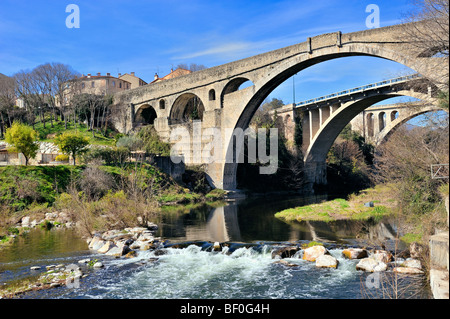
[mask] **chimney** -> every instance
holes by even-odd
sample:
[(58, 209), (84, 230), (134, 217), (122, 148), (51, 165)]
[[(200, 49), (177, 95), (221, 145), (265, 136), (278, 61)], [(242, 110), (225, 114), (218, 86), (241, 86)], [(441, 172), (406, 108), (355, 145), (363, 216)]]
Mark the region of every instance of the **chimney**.
[(118, 73), (118, 77), (122, 76), (121, 75), (121, 73)]
[(91, 76), (90, 72), (89, 74), (88, 72), (87, 77), (90, 78)]
[(157, 73), (155, 73), (154, 80), (157, 80), (159, 78)]
[(130, 72), (133, 77), (135, 74), (135, 72)]
[(98, 71), (97, 76), (100, 76), (102, 74), (99, 72)]
[(110, 73), (106, 73), (107, 76), (110, 76)]

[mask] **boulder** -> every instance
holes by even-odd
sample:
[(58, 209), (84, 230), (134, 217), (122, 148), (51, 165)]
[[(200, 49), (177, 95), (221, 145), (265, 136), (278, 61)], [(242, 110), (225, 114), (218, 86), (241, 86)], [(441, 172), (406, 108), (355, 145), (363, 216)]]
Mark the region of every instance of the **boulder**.
[(410, 244), (410, 248), (409, 249), (410, 253), (410, 257), (413, 258), (418, 258), (421, 256), (423, 256), (423, 252), (424, 250), (423, 246), (417, 243), (418, 242), (414, 242)]
[(101, 268), (105, 266), (100, 262), (96, 262), (93, 266), (93, 268)]
[[(94, 247), (98, 245), (102, 241), (104, 246), (104, 242), (101, 237), (97, 236), (94, 236), (90, 242), (89, 241), (88, 248), (90, 249), (94, 249)], [(100, 249), (98, 248), (94, 250)]]
[(423, 274), (423, 271), (417, 268), (411, 267), (395, 267), (393, 270), (393, 272), (405, 274)]
[(21, 223), (22, 227), (30, 227), (30, 217), (28, 216), (26, 216), (22, 218)]
[(139, 241), (145, 241), (154, 240), (154, 236), (153, 235), (150, 231), (146, 230), (141, 233), (140, 234), (138, 238)]
[(337, 259), (330, 255), (320, 255), (316, 260), (316, 267), (323, 268), (337, 268), (338, 264), (339, 263)]
[(130, 252), (130, 250), (129, 246), (125, 245), (121, 245), (123, 246), (118, 246), (112, 247), (107, 253), (106, 251), (106, 255), (118, 257), (120, 257)]
[(300, 248), (296, 246), (292, 246), (290, 247), (284, 247), (277, 249), (272, 252), (272, 259), (281, 258), (290, 258), (294, 256), (300, 249)]
[(136, 251), (132, 250), (128, 252), (125, 256), (127, 258), (133, 258), (137, 256), (137, 255)]
[(393, 257), (393, 256), (390, 252), (383, 250), (375, 250), (371, 256), (369, 257), (371, 258), (384, 263), (386, 264), (392, 261)]
[(378, 272), (387, 270), (387, 264), (374, 258), (368, 257), (370, 258), (365, 258), (360, 260), (358, 264), (356, 266), (356, 270), (360, 270), (368, 272)]
[(107, 241), (101, 248), (97, 250), (100, 253), (106, 253), (111, 249), (114, 247), (116, 247), (112, 241)]
[(344, 249), (342, 253), (347, 259), (360, 259), (368, 257), (368, 255), (367, 250), (359, 248), (350, 248), (348, 249)]
[(312, 262), (316, 261), (317, 258), (321, 256), (329, 253), (325, 247), (320, 245), (315, 245), (317, 246), (310, 247), (305, 249), (303, 253), (303, 260), (311, 261)]
[(213, 245), (214, 252), (215, 251), (221, 251), (221, 246), (219, 242), (215, 242)]
[(422, 269), (422, 266), (420, 260), (415, 259), (411, 258), (408, 258), (407, 260), (402, 263), (401, 267), (414, 268), (418, 269)]

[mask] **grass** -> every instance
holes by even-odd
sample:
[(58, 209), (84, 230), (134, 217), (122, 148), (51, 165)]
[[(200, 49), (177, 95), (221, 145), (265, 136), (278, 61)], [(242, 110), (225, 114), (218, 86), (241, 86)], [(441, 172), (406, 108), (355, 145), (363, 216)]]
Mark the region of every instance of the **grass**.
[[(396, 201), (392, 197), (392, 186), (381, 185), (365, 190), (357, 195), (352, 195), (348, 200), (339, 198), (321, 203), (287, 209), (275, 214), (276, 217), (287, 222), (298, 221), (296, 222), (307, 221), (321, 221), (328, 222), (345, 219), (356, 220), (364, 220), (371, 219), (379, 220), (385, 216), (393, 213)], [(375, 207), (367, 207), (363, 204), (370, 201), (376, 202)]]
[(46, 122), (46, 127), (44, 128), (42, 122), (37, 122), (34, 126), (39, 135), (39, 140), (43, 142), (53, 142), (54, 137), (58, 134), (64, 132), (77, 132), (84, 136), (88, 138), (90, 144), (96, 145), (115, 146), (115, 138), (106, 137), (94, 130), (94, 137), (91, 131), (88, 130), (87, 125), (83, 124), (77, 124), (76, 126), (71, 122), (67, 124), (67, 130), (65, 127), (64, 122), (60, 121), (54, 121), (52, 128), (49, 121)]

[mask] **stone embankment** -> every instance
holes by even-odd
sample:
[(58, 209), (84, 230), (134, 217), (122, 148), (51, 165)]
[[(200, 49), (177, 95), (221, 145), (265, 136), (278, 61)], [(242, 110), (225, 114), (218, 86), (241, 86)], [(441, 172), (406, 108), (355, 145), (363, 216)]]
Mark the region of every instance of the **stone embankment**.
[[(430, 285), (435, 299), (449, 299), (449, 231), (440, 231), (430, 238), (429, 246), (430, 248)], [(445, 201), (445, 205), (447, 212), (447, 226), (449, 226), (449, 197), (446, 195)]]

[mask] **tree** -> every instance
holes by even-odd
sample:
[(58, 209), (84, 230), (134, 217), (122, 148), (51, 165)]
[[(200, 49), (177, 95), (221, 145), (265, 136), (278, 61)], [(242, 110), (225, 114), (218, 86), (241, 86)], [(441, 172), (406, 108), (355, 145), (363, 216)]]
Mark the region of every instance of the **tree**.
[(192, 72), (201, 71), (199, 70), (207, 69), (207, 67), (205, 65), (201, 64), (191, 63), (189, 66), (185, 63), (181, 63), (177, 65), (177, 69), (180, 68), (191, 71)]
[(13, 146), (16, 151), (22, 153), (25, 158), (25, 165), (29, 165), (28, 164), (29, 159), (35, 157), (39, 148), (37, 141), (37, 132), (31, 127), (27, 125), (18, 122), (14, 122), (10, 128), (6, 130), (5, 139), (7, 143)]
[(86, 151), (86, 146), (89, 145), (89, 140), (85, 137), (77, 133), (66, 132), (62, 134), (57, 136), (56, 135), (54, 142), (64, 154), (71, 155), (73, 159), (73, 165), (77, 164), (76, 163), (76, 156)]
[[(11, 113), (15, 103), (15, 83), (13, 79), (2, 74), (0, 74), (0, 121), (1, 119), (0, 128), (0, 138), (3, 138), (3, 134), (5, 129), (9, 121), (9, 127), (11, 124)], [(4, 119), (7, 118), (8, 122)]]
[[(433, 74), (433, 79), (436, 85), (442, 90), (448, 92), (449, 86), (448, 78), (449, 48), (449, 0), (413, 0), (413, 10), (406, 15), (404, 22), (403, 33), (400, 35), (401, 41), (406, 41), (414, 46), (420, 57), (434, 57), (432, 65), (430, 74)], [(417, 23), (408, 23), (410, 22), (419, 22)]]

